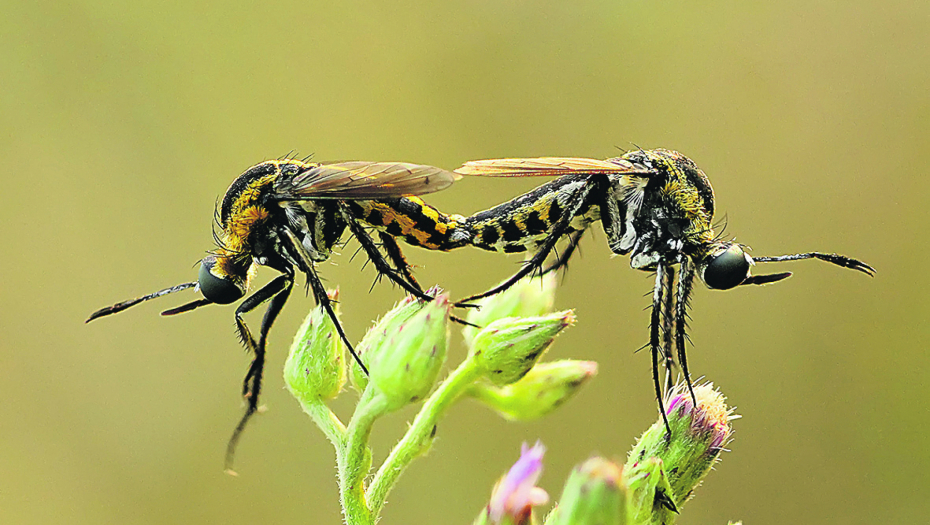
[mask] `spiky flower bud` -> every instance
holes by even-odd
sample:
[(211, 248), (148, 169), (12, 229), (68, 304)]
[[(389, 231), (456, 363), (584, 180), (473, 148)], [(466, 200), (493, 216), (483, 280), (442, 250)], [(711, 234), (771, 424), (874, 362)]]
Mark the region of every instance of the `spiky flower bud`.
[[(480, 308), (470, 309), (465, 319), (469, 322), (480, 327), (486, 326), (499, 319), (507, 317), (525, 317), (540, 316), (551, 312), (554, 304), (556, 285), (556, 277), (555, 272), (550, 272), (540, 277), (524, 278), (503, 292), (475, 302)], [(467, 325), (463, 330), (463, 334), (467, 342), (471, 342), (479, 330)]]
[(445, 360), (449, 339), (449, 319), (452, 306), (448, 296), (444, 294), (429, 302), (418, 304), (419, 311), (401, 323), (396, 318), (389, 323), (381, 340), (367, 351), (367, 359), (372, 385), (386, 397), (389, 411), (423, 399), (435, 385), (440, 370)]
[[(316, 398), (325, 400), (336, 397), (341, 390), (346, 380), (345, 347), (337, 332), (332, 320), (323, 308), (318, 307), (311, 310), (296, 334), (284, 367), (284, 376), (287, 387), (299, 399), (309, 400)], [(338, 297), (338, 291), (328, 292), (334, 302)]]
[(547, 525), (624, 525), (631, 523), (628, 493), (622, 482), (621, 468), (615, 463), (601, 457), (593, 457), (575, 468), (568, 479), (557, 507), (546, 521)]
[[(396, 330), (422, 309), (423, 303), (412, 296), (407, 296), (396, 304), (391, 310), (386, 313), (371, 327), (357, 346), (355, 350), (366, 366), (370, 366), (371, 353), (384, 342)], [(352, 383), (360, 392), (368, 386), (369, 378), (354, 360), (351, 366)], [(438, 295), (438, 288), (432, 288), (427, 293)]]
[(732, 432), (730, 421), (738, 417), (726, 406), (724, 396), (709, 383), (694, 386), (695, 404), (686, 386), (679, 384), (670, 390), (665, 403), (671, 434), (667, 435), (665, 426), (661, 419), (645, 432), (630, 454), (624, 470), (624, 475), (635, 494), (634, 498), (656, 503), (653, 513), (670, 515), (680, 509), (684, 502), (692, 496), (694, 489), (709, 472), (730, 439)]
[(538, 317), (514, 318), (506, 318), (495, 321), (476, 334), (470, 349), (471, 356), (482, 369), (484, 373), (495, 385), (502, 386), (518, 381), (530, 370), (561, 330), (573, 324), (575, 320), (573, 312), (569, 310)]
[(536, 484), (542, 472), (542, 460), (546, 448), (538, 442), (532, 447), (528, 447), (524, 442), (521, 452), (521, 456), (504, 477), (500, 479), (492, 491), (492, 495), (489, 503), (476, 520), (474, 524), (513, 525), (525, 525), (531, 522), (532, 511), (534, 506), (542, 505), (548, 502), (548, 494)]
[(553, 362), (540, 363), (533, 367), (523, 378), (509, 385), (499, 387), (481, 382), (473, 385), (469, 393), (510, 420), (532, 420), (546, 415), (572, 397), (586, 381), (597, 373), (597, 363), (589, 361), (562, 360)]

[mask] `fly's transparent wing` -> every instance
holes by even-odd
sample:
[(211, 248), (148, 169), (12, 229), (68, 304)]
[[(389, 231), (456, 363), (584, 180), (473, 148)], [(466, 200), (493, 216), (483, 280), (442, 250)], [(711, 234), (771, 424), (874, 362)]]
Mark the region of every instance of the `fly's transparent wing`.
[(443, 169), (431, 166), (406, 163), (352, 161), (329, 164), (317, 165), (278, 183), (275, 188), (279, 198), (286, 200), (317, 199), (365, 200), (425, 194), (443, 190), (462, 177)]
[(649, 169), (644, 166), (619, 158), (600, 160), (584, 158), (560, 157), (543, 157), (541, 158), (516, 158), (481, 160), (467, 162), (461, 167), (454, 171), (459, 174), (473, 176), (508, 177), (559, 176), (571, 174), (626, 174), (649, 173)]

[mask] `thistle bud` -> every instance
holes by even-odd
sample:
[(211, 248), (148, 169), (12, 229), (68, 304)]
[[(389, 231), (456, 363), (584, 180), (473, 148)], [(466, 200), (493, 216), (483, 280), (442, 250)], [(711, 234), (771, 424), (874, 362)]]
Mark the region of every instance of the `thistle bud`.
[(476, 520), (474, 524), (513, 525), (523, 525), (531, 523), (532, 511), (534, 506), (542, 505), (548, 502), (548, 493), (535, 485), (542, 473), (542, 460), (546, 448), (538, 442), (532, 447), (528, 447), (524, 442), (521, 452), (521, 456), (504, 477), (500, 479), (492, 491), (492, 495), (489, 503)]
[[(469, 323), (482, 327), (504, 317), (523, 317), (540, 316), (551, 312), (554, 304), (556, 285), (556, 277), (555, 272), (550, 272), (540, 277), (522, 279), (506, 290), (498, 294), (483, 299), (476, 302), (479, 308), (469, 309), (466, 319)], [(466, 326), (463, 331), (466, 342), (470, 343), (479, 330), (470, 326)]]
[[(678, 384), (668, 392), (665, 404), (671, 435), (667, 435), (664, 424), (661, 419), (646, 431), (632, 451), (625, 466), (625, 475), (630, 480), (630, 486), (634, 491), (649, 490), (656, 492), (654, 500), (660, 502), (670, 512), (677, 511), (692, 494), (694, 489), (709, 472), (730, 439), (732, 432), (730, 421), (737, 418), (726, 405), (724, 396), (713, 388), (713, 384), (705, 383), (694, 387), (695, 404), (686, 386)], [(667, 488), (656, 485), (656, 478), (667, 478)], [(634, 485), (635, 479), (653, 479), (646, 485)]]
[(431, 302), (418, 304), (419, 311), (400, 323), (396, 317), (389, 323), (380, 342), (369, 348), (367, 358), (372, 386), (382, 393), (387, 400), (389, 410), (394, 410), (424, 398), (433, 387), (446, 357), (449, 335), (449, 318), (452, 305), (447, 295), (439, 295)]
[[(383, 315), (369, 330), (354, 350), (366, 366), (370, 366), (370, 358), (375, 348), (379, 346), (396, 330), (422, 309), (423, 303), (412, 296), (407, 296), (396, 304), (391, 310)], [(351, 366), (352, 383), (360, 392), (368, 386), (369, 379), (357, 362), (353, 362)], [(428, 293), (436, 295), (437, 288), (432, 288)]]
[(600, 457), (593, 457), (576, 467), (569, 477), (558, 505), (547, 521), (547, 525), (624, 525), (631, 522), (628, 492), (622, 481), (621, 469), (617, 464)]
[(516, 318), (506, 318), (495, 321), (476, 334), (470, 350), (471, 356), (482, 369), (484, 373), (495, 385), (502, 386), (518, 381), (531, 369), (561, 330), (575, 322), (573, 311), (569, 310), (538, 317)]
[(597, 363), (588, 361), (563, 360), (537, 364), (521, 379), (509, 385), (498, 387), (484, 383), (476, 383), (471, 387), (470, 394), (501, 414), (505, 418), (513, 420), (530, 420), (539, 418), (548, 414), (571, 398), (585, 382), (597, 373)]
[[(284, 367), (285, 384), (295, 397), (306, 400), (317, 398), (325, 400), (335, 398), (341, 390), (346, 380), (345, 348), (332, 320), (323, 308), (318, 307), (311, 310), (296, 334)], [(338, 291), (331, 291), (328, 296), (335, 301), (338, 297)]]

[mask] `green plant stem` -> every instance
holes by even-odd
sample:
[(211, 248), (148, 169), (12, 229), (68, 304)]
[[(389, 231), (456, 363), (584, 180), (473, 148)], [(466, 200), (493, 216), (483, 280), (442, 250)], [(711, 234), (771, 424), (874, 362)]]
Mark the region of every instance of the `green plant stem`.
[(315, 424), (317, 425), (332, 444), (338, 456), (342, 455), (346, 445), (346, 427), (338, 417), (333, 413), (322, 399), (318, 398), (308, 400), (298, 398), (304, 412), (309, 415)]
[(377, 514), (372, 512), (366, 501), (364, 481), (371, 467), (371, 453), (368, 443), (374, 421), (387, 411), (386, 399), (374, 388), (370, 386), (364, 391), (346, 430), (345, 447), (341, 456), (337, 455), (341, 502), (347, 525), (373, 525)]
[(471, 383), (475, 381), (480, 372), (475, 360), (469, 357), (455, 369), (426, 401), (402, 439), (395, 446), (374, 477), (367, 492), (371, 511), (374, 516), (378, 516), (390, 491), (398, 479), (413, 459), (426, 452), (432, 441), (436, 422), (455, 400), (465, 393)]

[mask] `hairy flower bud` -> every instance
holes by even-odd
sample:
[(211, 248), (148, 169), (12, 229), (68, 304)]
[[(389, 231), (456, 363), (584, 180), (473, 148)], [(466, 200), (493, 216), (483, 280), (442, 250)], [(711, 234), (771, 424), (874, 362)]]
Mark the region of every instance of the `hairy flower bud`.
[(367, 351), (371, 384), (386, 397), (390, 411), (423, 399), (430, 391), (436, 382), (440, 370), (445, 360), (449, 339), (449, 319), (452, 305), (447, 295), (440, 295), (433, 300), (419, 305), (419, 311), (401, 323), (395, 318), (386, 328), (385, 336)]
[[(378, 353), (375, 349), (381, 345), (392, 333), (420, 311), (424, 304), (412, 296), (407, 296), (381, 317), (368, 331), (355, 349), (357, 353), (366, 366), (370, 367), (370, 359), (372, 352)], [(357, 362), (353, 362), (351, 366), (352, 384), (361, 392), (368, 386), (369, 378), (359, 366)], [(438, 289), (434, 288), (428, 291), (431, 295), (435, 295)]]
[(629, 518), (630, 510), (627, 490), (622, 481), (621, 468), (615, 463), (600, 457), (592, 457), (574, 469), (568, 479), (557, 507), (547, 521), (547, 525), (625, 525), (632, 522)]
[[(323, 308), (317, 307), (310, 311), (294, 338), (284, 369), (285, 382), (289, 390), (298, 398), (308, 400), (313, 398), (330, 399), (337, 396), (346, 381), (345, 348), (332, 320)], [(338, 290), (329, 294), (334, 301), (338, 298)]]
[(501, 386), (518, 381), (531, 369), (541, 355), (550, 345), (558, 333), (575, 322), (574, 313), (569, 310), (538, 317), (516, 318), (506, 318), (495, 321), (477, 333), (470, 350), (471, 356), (482, 369), (484, 374), (496, 385)]
[[(476, 302), (480, 308), (470, 309), (466, 318), (468, 322), (479, 327), (484, 327), (499, 319), (510, 317), (525, 317), (540, 316), (551, 312), (554, 304), (556, 285), (556, 277), (555, 272), (549, 272), (541, 277), (527, 278), (522, 279), (506, 290), (498, 294), (483, 299)], [(479, 330), (467, 325), (463, 330), (463, 334), (467, 342), (471, 342)]]
[(498, 387), (484, 383), (475, 383), (469, 393), (508, 419), (515, 420), (531, 420), (545, 416), (564, 403), (574, 395), (586, 381), (597, 373), (597, 363), (588, 361), (562, 360), (553, 362), (540, 363), (533, 367), (523, 378), (509, 385)]
[(633, 499), (641, 499), (648, 502), (663, 502), (654, 512), (669, 514), (677, 512), (692, 494), (694, 489), (709, 472), (730, 439), (732, 432), (730, 421), (738, 417), (726, 406), (724, 396), (713, 388), (713, 384), (705, 383), (694, 387), (695, 404), (686, 386), (682, 384), (677, 385), (669, 391), (665, 404), (671, 435), (669, 436), (661, 419), (645, 432), (630, 454), (624, 469), (624, 475), (635, 495)]

